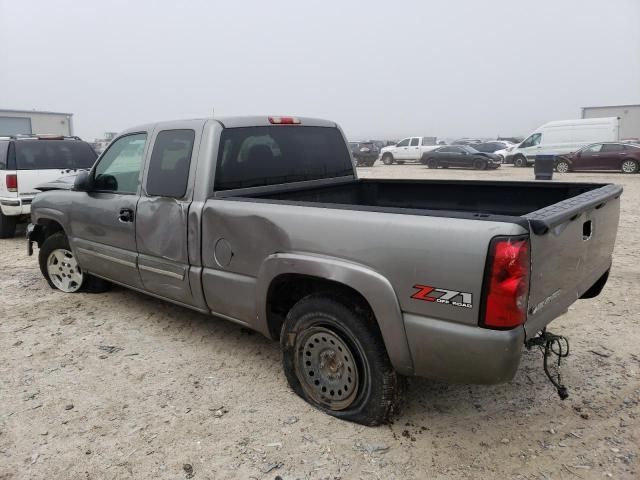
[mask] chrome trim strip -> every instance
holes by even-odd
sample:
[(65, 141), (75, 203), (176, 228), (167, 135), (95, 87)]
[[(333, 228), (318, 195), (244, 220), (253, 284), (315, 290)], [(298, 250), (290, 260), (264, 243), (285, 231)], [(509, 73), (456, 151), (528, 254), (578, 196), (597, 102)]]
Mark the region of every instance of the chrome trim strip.
[(76, 251), (91, 255), (120, 264), (126, 266), (133, 268), (137, 268), (135, 263), (124, 260), (108, 255), (79, 247)]
[(184, 270), (182, 274), (181, 274), (149, 266), (138, 263), (138, 267), (139, 269), (173, 278), (180, 280), (184, 280)]

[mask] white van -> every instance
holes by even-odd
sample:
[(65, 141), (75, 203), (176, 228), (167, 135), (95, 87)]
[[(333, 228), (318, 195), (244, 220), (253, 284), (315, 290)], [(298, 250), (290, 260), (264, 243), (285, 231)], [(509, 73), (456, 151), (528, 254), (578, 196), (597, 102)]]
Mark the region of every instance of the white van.
[(544, 124), (527, 137), (524, 141), (508, 152), (505, 163), (512, 163), (516, 166), (522, 167), (534, 163), (536, 155), (554, 155), (573, 152), (586, 145), (596, 142), (614, 142), (619, 140), (619, 119), (615, 117), (596, 118), (556, 121)]

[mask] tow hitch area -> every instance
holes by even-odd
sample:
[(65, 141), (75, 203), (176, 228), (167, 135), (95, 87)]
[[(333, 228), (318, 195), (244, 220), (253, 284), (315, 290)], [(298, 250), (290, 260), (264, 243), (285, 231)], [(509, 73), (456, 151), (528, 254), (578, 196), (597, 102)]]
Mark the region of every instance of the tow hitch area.
[[(567, 388), (562, 384), (561, 379), (560, 370), (561, 360), (569, 355), (569, 342), (567, 338), (563, 336), (550, 333), (544, 329), (536, 336), (526, 340), (525, 345), (528, 351), (537, 346), (543, 355), (543, 365), (544, 371), (549, 380), (555, 387), (560, 398), (564, 400), (569, 397)], [(555, 375), (550, 372), (549, 367), (549, 358), (554, 354), (557, 358), (557, 364), (555, 368)]]

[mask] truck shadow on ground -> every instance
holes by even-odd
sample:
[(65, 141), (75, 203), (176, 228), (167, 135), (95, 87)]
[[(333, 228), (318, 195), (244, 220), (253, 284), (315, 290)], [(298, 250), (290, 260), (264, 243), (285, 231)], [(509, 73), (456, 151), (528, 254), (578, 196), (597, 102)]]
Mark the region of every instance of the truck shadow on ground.
[[(282, 368), (279, 344), (245, 327), (218, 317), (203, 314), (120, 287), (114, 287), (110, 294), (118, 303), (135, 305), (136, 310), (149, 312), (147, 316), (162, 327), (151, 334), (158, 336), (178, 337), (183, 349), (197, 344), (199, 348), (209, 349), (213, 363), (218, 362), (221, 355), (238, 366), (238, 377), (245, 377), (256, 370), (278, 379), (282, 388), (288, 388)], [(555, 391), (547, 381), (542, 371), (542, 361), (538, 352), (524, 352), (517, 376), (509, 383), (497, 385), (480, 385), (448, 384), (417, 377), (408, 378), (399, 413), (394, 422), (422, 423), (429, 417), (446, 415), (483, 418), (504, 414), (506, 408), (524, 410), (558, 401)], [(258, 379), (267, 390), (273, 388), (273, 384), (266, 380)], [(136, 322), (149, 321), (139, 317)]]

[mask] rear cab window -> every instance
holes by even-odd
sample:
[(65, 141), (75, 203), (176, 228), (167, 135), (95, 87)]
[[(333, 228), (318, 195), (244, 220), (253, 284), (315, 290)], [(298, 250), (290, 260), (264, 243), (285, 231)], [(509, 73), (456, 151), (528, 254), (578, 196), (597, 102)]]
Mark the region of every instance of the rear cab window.
[(333, 178), (353, 175), (353, 164), (346, 144), (339, 130), (333, 127), (297, 126), (293, 127), (277, 126), (258, 126), (251, 127), (226, 128), (222, 132), (215, 176), (214, 189), (218, 191), (279, 184), (292, 182)]
[(90, 169), (95, 162), (97, 155), (90, 145), (84, 141), (66, 140), (21, 140), (13, 142), (13, 150), (10, 155), (11, 159), (10, 163), (15, 163), (15, 169), (19, 170), (78, 169)]

